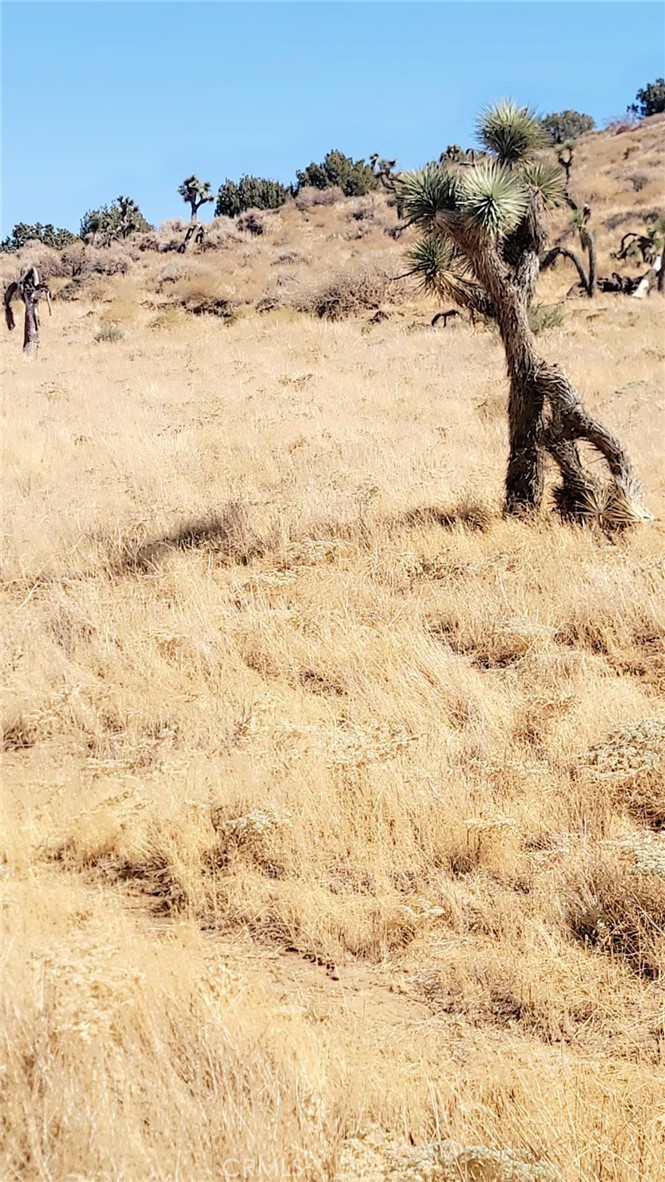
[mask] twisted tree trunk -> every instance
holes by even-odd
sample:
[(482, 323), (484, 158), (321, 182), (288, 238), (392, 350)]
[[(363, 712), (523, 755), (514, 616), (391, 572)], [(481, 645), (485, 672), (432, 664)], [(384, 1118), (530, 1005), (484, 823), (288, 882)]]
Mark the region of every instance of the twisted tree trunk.
[(544, 453), (549, 452), (561, 472), (562, 484), (555, 495), (559, 510), (569, 517), (579, 516), (598, 482), (584, 471), (576, 443), (584, 439), (597, 449), (605, 460), (617, 486), (630, 488), (633, 482), (631, 463), (618, 439), (585, 409), (575, 388), (559, 367), (540, 358), (529, 323), (526, 296), (510, 277), (497, 252), (486, 247), (475, 254), (474, 269), (492, 299), (505, 352), (510, 383), (509, 406), (510, 447), (505, 489), (505, 508), (508, 513), (517, 514), (540, 507), (544, 484)]

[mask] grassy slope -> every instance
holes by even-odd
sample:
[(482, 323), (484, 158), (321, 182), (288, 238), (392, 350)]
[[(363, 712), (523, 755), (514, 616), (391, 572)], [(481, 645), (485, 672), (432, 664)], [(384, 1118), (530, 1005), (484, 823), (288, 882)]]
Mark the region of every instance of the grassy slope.
[[(227, 328), (214, 318), (164, 314), (155, 279), (174, 257), (145, 255), (125, 278), (105, 279), (107, 303), (56, 303), (37, 362), (25, 364), (14, 339), (5, 354), (4, 531), (5, 682), (3, 984), (7, 1004), (2, 1177), (27, 1179), (189, 1180), (384, 1177), (392, 1154), (385, 1133), (423, 1145), (437, 1136), (521, 1151), (531, 1160), (555, 1162), (566, 1180), (663, 1178), (663, 870), (662, 723), (625, 734), (604, 752), (600, 775), (583, 754), (617, 727), (664, 718), (662, 308), (616, 296), (566, 305), (564, 325), (539, 339), (628, 446), (657, 522), (617, 542), (544, 520), (531, 528), (500, 518), (506, 400), (500, 346), (492, 334), (460, 325), (443, 333), (428, 329), (429, 309), (413, 301), (368, 331), (367, 318), (334, 325), (285, 312), (250, 315)], [(348, 218), (355, 205), (277, 214), (266, 235), (202, 257), (219, 291), (255, 300), (283, 269), (304, 287), (374, 250), (399, 267), (399, 249), (376, 220)], [(658, 204), (650, 189), (620, 191), (625, 149), (643, 137), (639, 172), (651, 170), (662, 121), (618, 137), (585, 136), (575, 186), (597, 185), (598, 220)], [(562, 267), (544, 279), (541, 298), (552, 299), (573, 280)], [(384, 1148), (357, 1158), (353, 1136), (374, 1128)], [(608, 270), (607, 253), (628, 226), (600, 232), (601, 272)], [(123, 340), (94, 343), (104, 320), (121, 323)], [(380, 198), (371, 200), (377, 220), (392, 217)], [(272, 264), (290, 251), (306, 261)], [(364, 240), (344, 236), (369, 222)]]

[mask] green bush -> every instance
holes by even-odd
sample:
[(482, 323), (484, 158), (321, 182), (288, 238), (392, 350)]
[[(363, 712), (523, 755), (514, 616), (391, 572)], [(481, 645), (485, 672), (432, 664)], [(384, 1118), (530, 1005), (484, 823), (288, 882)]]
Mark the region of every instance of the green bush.
[(249, 209), (276, 209), (284, 205), (290, 195), (290, 190), (277, 181), (245, 175), (237, 183), (227, 179), (219, 189), (215, 211), (215, 216), (237, 217)]
[(322, 163), (312, 163), (303, 170), (297, 172), (298, 190), (308, 186), (318, 189), (323, 189), (335, 186), (339, 187), (346, 196), (362, 196), (378, 187), (378, 180), (370, 165), (363, 159), (354, 161), (337, 150), (331, 150), (325, 157)]
[(125, 338), (124, 334), (115, 323), (106, 323), (101, 326), (95, 337), (95, 342), (115, 343)]
[(552, 144), (562, 144), (567, 141), (576, 139), (585, 132), (593, 130), (595, 124), (592, 116), (568, 109), (562, 112), (549, 114), (543, 117), (541, 124), (544, 131)]
[(119, 195), (114, 201), (95, 210), (87, 211), (81, 221), (79, 234), (81, 239), (95, 245), (105, 246), (114, 241), (126, 238), (133, 233), (145, 233), (154, 229), (143, 215), (137, 203), (131, 198)]
[(641, 118), (664, 112), (665, 108), (665, 78), (660, 77), (637, 92), (636, 101), (626, 109), (631, 113), (636, 114)]
[(57, 250), (62, 250), (78, 241), (77, 236), (65, 229), (60, 228), (56, 229), (52, 224), (37, 224), (18, 223), (13, 228), (11, 234), (0, 243), (0, 251), (7, 253), (12, 253), (21, 249), (27, 242), (36, 240), (47, 246)]
[(548, 329), (561, 327), (563, 323), (563, 315), (562, 306), (558, 304), (551, 305), (535, 304), (530, 307), (528, 315), (531, 331), (536, 335)]

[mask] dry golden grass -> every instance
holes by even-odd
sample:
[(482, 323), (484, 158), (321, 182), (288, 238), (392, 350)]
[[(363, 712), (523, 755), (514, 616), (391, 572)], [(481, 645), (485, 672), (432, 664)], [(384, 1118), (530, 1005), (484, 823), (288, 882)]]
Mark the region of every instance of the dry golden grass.
[[(496, 335), (464, 325), (432, 331), (427, 307), (406, 304), (385, 323), (329, 323), (279, 310), (226, 323), (165, 307), (155, 279), (174, 256), (139, 259), (129, 278), (105, 278), (109, 303), (57, 302), (32, 365), (12, 338), (5, 350), (3, 558), (4, 653), (3, 958), (4, 1027), (1, 1177), (74, 1182), (415, 1178), (561, 1178), (568, 1182), (635, 1182), (665, 1178), (663, 971), (665, 967), (662, 768), (665, 707), (663, 556), (663, 344), (660, 302), (611, 297), (568, 305), (563, 325), (539, 338), (629, 447), (656, 522), (618, 539), (561, 524), (547, 512), (531, 527), (500, 517), (505, 444), (503, 361)], [(302, 211), (285, 209), (260, 244), (279, 255), (298, 251), (304, 284), (330, 275), (319, 260), (345, 210), (313, 206), (323, 238), (297, 237)], [(174, 280), (210, 289), (208, 253)], [(121, 323), (123, 339), (95, 342), (102, 323)], [(447, 1138), (488, 1152), (427, 1148)], [(223, 286), (235, 247), (218, 256)], [(228, 295), (242, 303), (250, 294), (241, 281)]]

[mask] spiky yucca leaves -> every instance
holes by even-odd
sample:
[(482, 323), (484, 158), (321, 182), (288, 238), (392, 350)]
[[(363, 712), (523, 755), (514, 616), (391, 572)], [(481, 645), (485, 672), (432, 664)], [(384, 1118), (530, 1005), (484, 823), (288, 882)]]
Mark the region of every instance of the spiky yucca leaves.
[(412, 269), (407, 273), (414, 277), (421, 291), (435, 296), (441, 300), (450, 299), (459, 306), (474, 311), (481, 315), (491, 315), (491, 306), (484, 290), (469, 278), (470, 270), (468, 261), (456, 248), (451, 240), (439, 234), (430, 233), (425, 235), (406, 253)]
[(520, 176), (523, 183), (538, 194), (545, 210), (549, 210), (562, 205), (565, 199), (565, 178), (559, 167), (539, 161), (529, 161), (520, 169)]
[(396, 193), (399, 204), (408, 223), (416, 225), (427, 231), (432, 229), (438, 214), (447, 211), (453, 211), (457, 208), (460, 186), (460, 174), (440, 164), (431, 163), (426, 165), (423, 169), (402, 174), (396, 186)]
[(569, 503), (565, 487), (554, 491), (555, 504), (564, 518), (590, 526), (594, 526), (606, 532), (620, 532), (639, 524), (644, 524), (654, 520), (653, 514), (642, 504), (643, 488), (637, 480), (632, 479), (615, 482), (603, 482), (589, 479), (585, 486), (576, 490), (574, 500)]
[(481, 113), (477, 121), (477, 132), (480, 142), (499, 162), (509, 167), (513, 167), (529, 160), (538, 149), (544, 147), (547, 141), (541, 124), (535, 113), (528, 107), (519, 105), (510, 100), (501, 100)]
[(460, 186), (457, 209), (473, 227), (495, 238), (503, 238), (515, 228), (526, 213), (528, 201), (528, 190), (520, 177), (498, 162), (492, 162), (467, 170)]
[(434, 233), (427, 233), (412, 247), (405, 254), (411, 266), (411, 270), (407, 273), (415, 278), (421, 291), (428, 294), (447, 295), (446, 287), (460, 279), (462, 262), (461, 257), (450, 239)]

